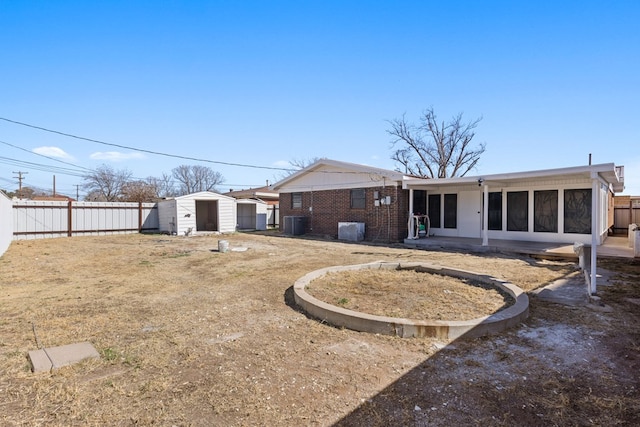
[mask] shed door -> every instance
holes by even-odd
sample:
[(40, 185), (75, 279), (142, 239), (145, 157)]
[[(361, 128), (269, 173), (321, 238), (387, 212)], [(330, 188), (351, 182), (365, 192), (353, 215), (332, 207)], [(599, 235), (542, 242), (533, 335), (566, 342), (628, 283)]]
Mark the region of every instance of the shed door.
[(206, 201), (200, 201), (196, 200), (196, 231), (219, 231), (218, 206), (218, 200)]
[(238, 229), (252, 230), (256, 229), (256, 204), (248, 204), (238, 203), (237, 205)]

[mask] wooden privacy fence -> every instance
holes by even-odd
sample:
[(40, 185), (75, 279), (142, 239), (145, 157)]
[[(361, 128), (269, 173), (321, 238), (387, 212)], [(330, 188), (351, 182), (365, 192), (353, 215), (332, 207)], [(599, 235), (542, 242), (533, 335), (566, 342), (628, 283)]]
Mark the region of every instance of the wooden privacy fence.
[(13, 202), (13, 240), (89, 235), (98, 235), (132, 233), (159, 230), (157, 203), (103, 202), (47, 201), (19, 200)]
[(615, 206), (614, 211), (614, 233), (619, 234), (627, 234), (629, 224), (636, 224), (640, 225), (640, 200), (630, 202), (628, 206)]

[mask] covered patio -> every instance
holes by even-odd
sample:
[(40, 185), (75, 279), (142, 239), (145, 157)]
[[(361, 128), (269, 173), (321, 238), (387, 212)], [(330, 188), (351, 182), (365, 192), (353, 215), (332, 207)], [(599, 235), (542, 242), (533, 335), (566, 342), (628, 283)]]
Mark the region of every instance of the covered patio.
[(565, 168), (490, 175), (433, 179), (404, 177), (403, 189), (409, 190), (409, 219), (405, 244), (418, 247), (447, 248), (480, 252), (511, 252), (552, 256), (578, 257), (573, 245), (584, 247), (582, 267), (590, 270), (590, 293), (596, 294), (596, 273), (597, 255), (627, 254), (622, 244), (606, 243), (613, 223), (613, 195), (624, 190), (624, 168), (610, 163)]
[[(579, 257), (574, 250), (574, 245), (570, 244), (553, 242), (539, 242), (515, 240), (490, 239), (487, 245), (483, 245), (482, 238), (451, 237), (441, 236), (433, 236), (414, 239), (405, 239), (404, 244), (417, 249), (465, 251), (480, 253), (489, 252), (518, 254), (530, 256), (532, 255), (576, 259)], [(627, 237), (609, 236), (598, 248), (597, 253), (599, 257), (634, 258), (633, 248), (629, 246)]]

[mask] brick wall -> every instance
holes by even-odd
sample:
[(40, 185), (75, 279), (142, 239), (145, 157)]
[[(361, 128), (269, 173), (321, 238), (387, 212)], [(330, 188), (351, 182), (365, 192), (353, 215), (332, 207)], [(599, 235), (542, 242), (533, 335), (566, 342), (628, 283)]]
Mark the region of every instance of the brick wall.
[[(396, 187), (386, 186), (365, 189), (365, 209), (351, 209), (351, 190), (327, 190), (302, 193), (302, 208), (292, 209), (292, 193), (280, 193), (280, 229), (283, 230), (285, 216), (306, 216), (305, 234), (316, 235), (337, 238), (338, 228), (338, 222), (365, 222), (365, 240), (370, 241), (393, 242), (402, 241), (407, 235), (408, 210), (409, 206), (408, 200), (409, 192)], [(375, 207), (374, 202), (374, 194), (377, 190), (379, 200), (387, 196), (391, 196), (391, 204)]]

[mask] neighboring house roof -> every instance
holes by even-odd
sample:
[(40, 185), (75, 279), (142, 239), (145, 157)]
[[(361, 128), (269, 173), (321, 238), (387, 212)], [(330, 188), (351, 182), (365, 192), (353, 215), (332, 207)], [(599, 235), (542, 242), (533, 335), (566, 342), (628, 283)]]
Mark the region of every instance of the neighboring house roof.
[(223, 194), (238, 199), (242, 199), (255, 198), (263, 200), (279, 200), (279, 193), (275, 191), (269, 186), (264, 186), (262, 187), (239, 190), (232, 190)]
[(243, 198), (241, 199), (236, 199), (236, 203), (239, 205), (244, 204), (262, 204), (266, 205), (269, 204), (265, 201), (260, 199), (252, 198)]
[(385, 185), (399, 185), (408, 176), (396, 171), (389, 170), (363, 165), (327, 159), (321, 159), (274, 184), (273, 189), (280, 192), (296, 192), (365, 187), (371, 187)]
[(165, 199), (166, 200), (173, 200), (173, 199), (177, 200), (192, 199), (201, 200), (220, 199), (224, 199), (235, 200), (234, 198), (215, 192), (207, 191), (198, 192), (189, 194)]
[(494, 186), (504, 183), (516, 181), (521, 182), (534, 182), (538, 183), (542, 180), (564, 179), (564, 180), (573, 178), (582, 180), (598, 177), (604, 182), (611, 186), (613, 192), (622, 192), (624, 189), (624, 166), (616, 166), (612, 163), (601, 164), (573, 167), (499, 174), (445, 178), (430, 179), (420, 178), (405, 178), (402, 188), (431, 187), (461, 185), (475, 185), (490, 184)]
[(31, 200), (42, 201), (75, 201), (75, 199), (68, 196), (62, 195), (56, 195), (54, 196), (35, 196), (31, 198)]

